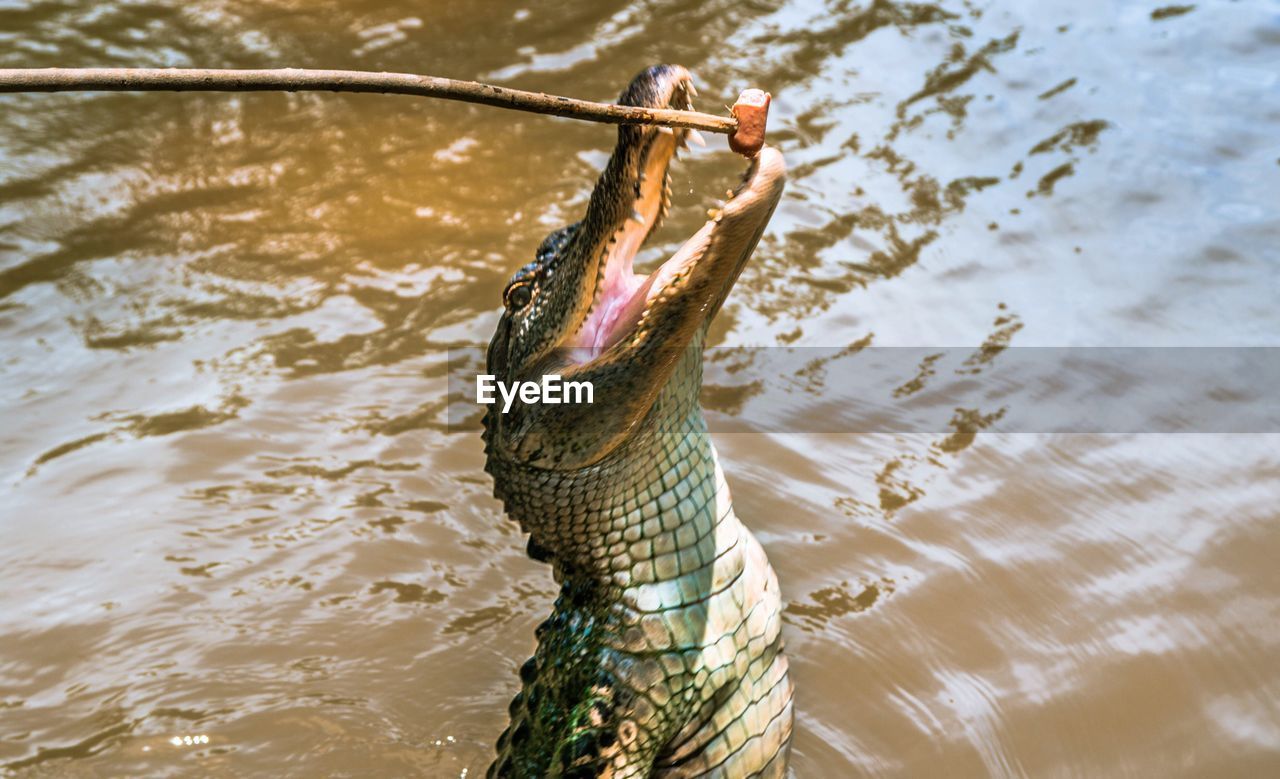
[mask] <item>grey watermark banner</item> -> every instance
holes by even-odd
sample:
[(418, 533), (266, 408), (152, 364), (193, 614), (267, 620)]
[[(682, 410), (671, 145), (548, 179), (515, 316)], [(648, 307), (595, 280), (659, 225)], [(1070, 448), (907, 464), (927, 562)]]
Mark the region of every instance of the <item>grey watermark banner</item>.
[[(1280, 433), (1280, 347), (1014, 347), (986, 345), (975, 347), (876, 347), (857, 344), (846, 347), (716, 347), (704, 349), (701, 400), (712, 432), (901, 433)], [(448, 359), (449, 387), (446, 424), (450, 430), (477, 429), (487, 407), (501, 414), (503, 395), (495, 390), (496, 407), (477, 403), (477, 377), (485, 375), (485, 347), (450, 348)], [(590, 402), (607, 405), (618, 388), (596, 385)]]

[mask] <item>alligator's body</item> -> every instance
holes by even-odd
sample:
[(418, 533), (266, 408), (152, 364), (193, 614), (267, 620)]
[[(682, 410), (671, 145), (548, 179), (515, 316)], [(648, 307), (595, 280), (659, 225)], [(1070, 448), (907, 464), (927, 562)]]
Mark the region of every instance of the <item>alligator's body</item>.
[[(732, 201), (670, 260), (647, 278), (631, 274), (631, 258), (668, 207), (667, 166), (684, 139), (683, 132), (622, 126), (618, 143), (582, 221), (547, 238), (535, 262), (518, 272), (505, 294), (506, 311), (490, 346), (489, 371), (503, 381), (535, 379), (546, 372), (595, 384), (592, 406), (523, 406), (485, 416), (487, 465), (506, 510), (530, 535), (530, 555), (552, 563), (562, 588), (552, 616), (539, 627), (537, 652), (521, 670), (523, 688), (510, 705), (511, 723), (500, 739), (492, 777), (782, 776), (792, 727), (792, 692), (780, 635), (780, 600), (776, 579), (759, 544), (737, 518), (698, 403), (705, 332), (761, 234), (783, 188), (782, 156), (768, 146), (756, 158)], [(633, 105), (689, 107), (688, 75), (682, 68), (660, 66), (638, 76), (621, 99)]]

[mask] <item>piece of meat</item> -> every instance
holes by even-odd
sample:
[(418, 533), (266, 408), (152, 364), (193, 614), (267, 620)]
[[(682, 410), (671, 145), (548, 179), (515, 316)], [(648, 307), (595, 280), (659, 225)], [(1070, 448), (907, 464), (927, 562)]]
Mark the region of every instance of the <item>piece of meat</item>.
[(754, 157), (764, 145), (767, 116), (771, 95), (763, 90), (751, 88), (743, 91), (731, 110), (738, 122), (738, 128), (729, 138), (730, 148), (735, 152), (748, 157)]

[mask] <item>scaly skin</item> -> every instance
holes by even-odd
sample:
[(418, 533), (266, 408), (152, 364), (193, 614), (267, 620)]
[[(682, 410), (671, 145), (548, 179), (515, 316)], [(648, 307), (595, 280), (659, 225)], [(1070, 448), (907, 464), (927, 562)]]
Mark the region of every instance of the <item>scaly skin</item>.
[[(667, 210), (667, 166), (684, 139), (683, 132), (626, 126), (582, 221), (547, 238), (534, 262), (517, 273), (505, 295), (506, 309), (489, 349), (489, 372), (506, 382), (554, 373), (595, 384), (593, 405), (517, 405), (507, 415), (491, 409), (485, 418), (487, 467), (508, 513), (529, 534), (530, 556), (552, 563), (561, 591), (550, 618), (539, 626), (537, 653), (521, 668), (522, 689), (510, 706), (511, 723), (499, 740), (490, 777), (782, 777), (792, 729), (792, 692), (780, 632), (781, 603), (776, 578), (758, 542), (738, 519), (698, 402), (706, 330), (758, 240), (783, 189), (782, 156), (767, 146), (752, 163), (742, 184), (726, 207), (644, 284), (619, 287), (620, 271)], [(682, 67), (658, 66), (638, 75), (620, 99), (629, 105), (690, 108), (689, 76)]]

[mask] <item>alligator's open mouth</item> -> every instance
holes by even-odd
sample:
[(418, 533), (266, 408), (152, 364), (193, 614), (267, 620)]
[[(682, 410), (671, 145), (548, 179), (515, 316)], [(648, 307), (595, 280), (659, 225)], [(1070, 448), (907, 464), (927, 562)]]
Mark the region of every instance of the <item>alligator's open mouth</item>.
[[(637, 253), (664, 216), (670, 203), (669, 169), (679, 150), (692, 138), (686, 130), (624, 125), (604, 171), (598, 179), (582, 220), (550, 234), (537, 251), (537, 259), (516, 273), (504, 294), (504, 311), (485, 361), (489, 372), (508, 382), (555, 374), (599, 389), (595, 402), (580, 404), (522, 402), (518, 406), (486, 414), (486, 441), (491, 458), (506, 458), (545, 470), (572, 470), (600, 462), (637, 431), (663, 392), (693, 409), (697, 400), (693, 353), (729, 293), (765, 229), (784, 187), (785, 167), (781, 153), (765, 145), (750, 163), (743, 179), (724, 204), (682, 247), (650, 273), (638, 275), (633, 267)], [(691, 109), (690, 76), (683, 67), (667, 65), (651, 67), (635, 78), (619, 98), (622, 104), (652, 108)], [(681, 382), (671, 384), (679, 369)]]
[[(648, 274), (636, 273), (633, 266), (637, 252), (665, 216), (671, 203), (670, 166), (689, 142), (704, 143), (694, 130), (648, 127), (631, 186), (623, 189), (636, 193), (629, 216), (609, 237), (596, 281), (591, 308), (581, 327), (567, 342), (575, 362), (587, 362), (636, 331), (637, 325), (675, 291), (674, 286), (696, 284), (704, 299), (697, 301), (709, 316), (716, 311), (761, 235), (780, 193), (785, 169), (780, 153), (766, 146), (751, 162), (743, 178), (722, 207), (713, 212), (708, 222), (665, 262)], [(692, 87), (685, 78), (674, 84), (668, 106), (692, 110)]]

